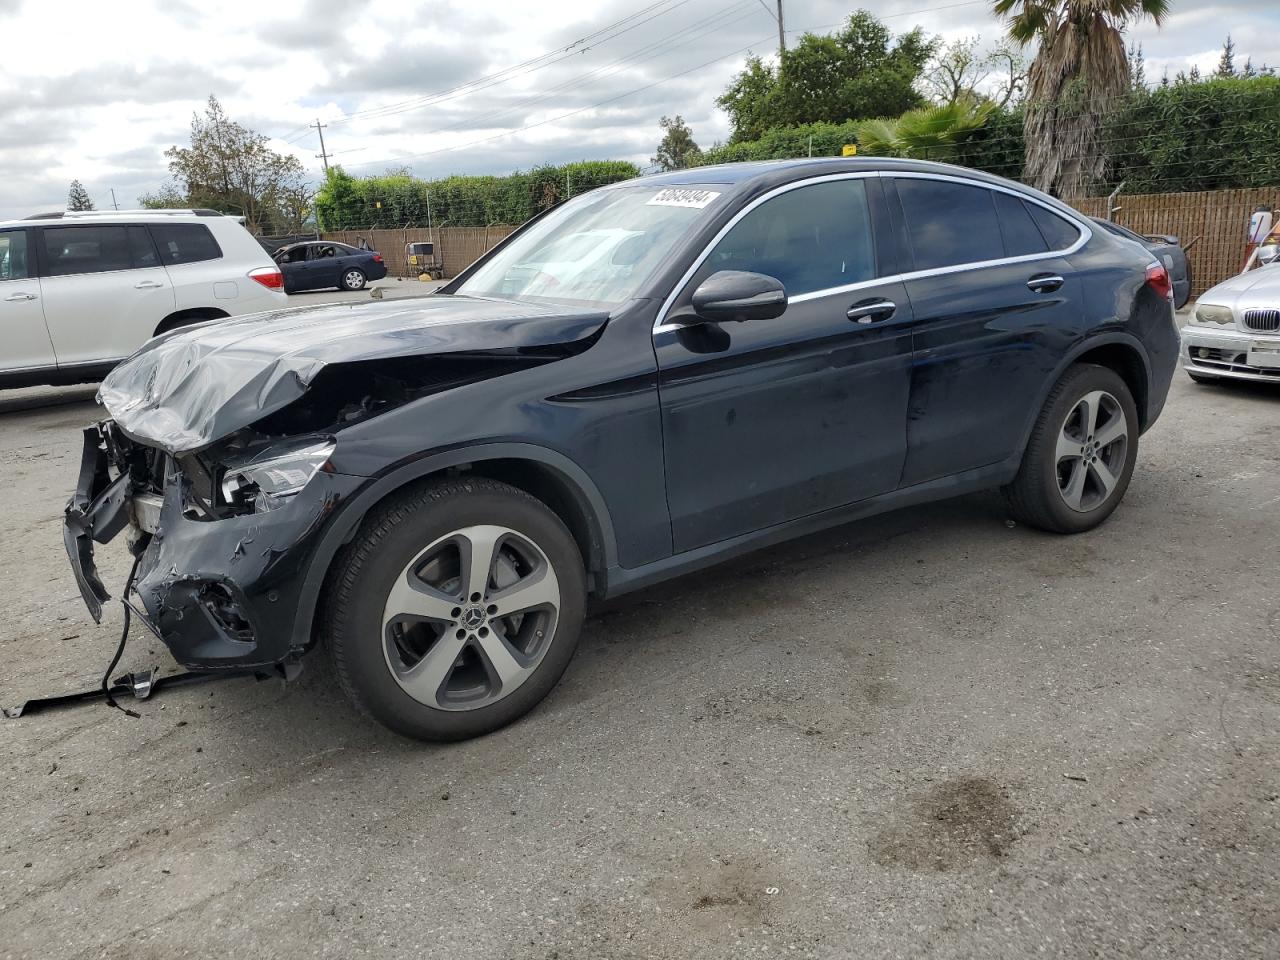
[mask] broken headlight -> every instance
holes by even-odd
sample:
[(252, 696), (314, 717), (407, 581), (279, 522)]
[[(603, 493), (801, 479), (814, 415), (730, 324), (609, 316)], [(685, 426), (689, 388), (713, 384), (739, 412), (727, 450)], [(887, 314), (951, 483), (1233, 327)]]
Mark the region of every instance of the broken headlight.
[(327, 462), (335, 447), (333, 440), (317, 442), (310, 437), (307, 441), (287, 442), (271, 446), (245, 458), (226, 461), (223, 465), (221, 491), (226, 504), (244, 511), (263, 513), (278, 508), (303, 489), (310, 480)]

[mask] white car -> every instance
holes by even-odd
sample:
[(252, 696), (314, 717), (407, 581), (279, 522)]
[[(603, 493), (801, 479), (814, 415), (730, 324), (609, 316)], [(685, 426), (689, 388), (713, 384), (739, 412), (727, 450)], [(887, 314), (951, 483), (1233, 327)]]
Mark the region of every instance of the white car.
[(282, 273), (265, 250), (235, 218), (206, 210), (144, 210), (54, 213), (0, 224), (0, 387), (94, 381), (153, 336), (191, 323), (285, 307)]
[(1235, 276), (1212, 288), (1199, 298), (1191, 322), (1183, 329), (1181, 350), (1184, 369), (1196, 382), (1211, 382), (1223, 378), (1280, 384), (1280, 264), (1272, 264)]

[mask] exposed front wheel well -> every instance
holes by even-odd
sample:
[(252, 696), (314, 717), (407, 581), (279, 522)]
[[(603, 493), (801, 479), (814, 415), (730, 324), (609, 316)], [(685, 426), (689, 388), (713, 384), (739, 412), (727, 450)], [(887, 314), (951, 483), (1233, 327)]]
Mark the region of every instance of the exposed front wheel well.
[(1077, 364), (1095, 364), (1112, 370), (1124, 380), (1131, 393), (1137, 408), (1140, 430), (1145, 430), (1148, 425), (1148, 405), (1149, 387), (1147, 370), (1142, 358), (1135, 348), (1122, 343), (1110, 343), (1090, 349), (1073, 360)]
[(205, 321), (225, 318), (229, 316), (227, 312), (217, 308), (203, 307), (177, 311), (165, 317), (155, 329), (154, 335), (158, 336), (183, 326)]

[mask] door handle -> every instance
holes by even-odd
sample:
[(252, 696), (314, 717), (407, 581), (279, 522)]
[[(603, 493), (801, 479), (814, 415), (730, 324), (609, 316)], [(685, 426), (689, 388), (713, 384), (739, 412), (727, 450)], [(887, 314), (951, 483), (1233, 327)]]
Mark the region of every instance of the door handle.
[(165, 285), (159, 281), (151, 280), (144, 280), (135, 284), (135, 289), (157, 289), (161, 288)]
[(28, 293), (16, 293), (5, 298), (6, 302), (19, 302), (36, 300), (38, 296)]
[(1043, 274), (1031, 278), (1027, 283), (1027, 287), (1034, 292), (1041, 293), (1053, 292), (1062, 287), (1065, 281), (1063, 277), (1057, 275)]
[(869, 324), (890, 319), (896, 312), (896, 304), (889, 299), (865, 301), (855, 304), (848, 309), (846, 315), (849, 319), (860, 324)]

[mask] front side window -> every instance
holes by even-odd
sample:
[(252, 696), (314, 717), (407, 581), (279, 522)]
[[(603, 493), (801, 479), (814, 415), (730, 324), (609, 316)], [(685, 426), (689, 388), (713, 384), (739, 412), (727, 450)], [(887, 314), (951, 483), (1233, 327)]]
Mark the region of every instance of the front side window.
[(203, 224), (174, 223), (170, 224), (152, 224), (149, 229), (157, 244), (163, 263), (168, 266), (219, 259), (223, 254), (209, 228)]
[(897, 188), (917, 270), (927, 270), (1000, 259), (1004, 257), (1004, 246), (996, 211), (993, 191), (980, 187), (939, 180), (899, 178)]
[(132, 247), (128, 229), (124, 226), (96, 226), (50, 227), (42, 228), (45, 259), (45, 274), (50, 277), (131, 269), (133, 265)]
[(27, 252), (27, 233), (22, 230), (0, 232), (0, 281), (26, 279), (30, 277)]
[(874, 244), (865, 180), (848, 179), (809, 184), (781, 193), (750, 211), (717, 242), (693, 279), (693, 288), (712, 273), (724, 270), (755, 272), (771, 276), (781, 281), (789, 297), (871, 280), (876, 276)]
[(611, 307), (631, 299), (651, 272), (724, 192), (720, 185), (664, 187), (630, 183), (596, 190), (569, 201), (530, 226), (497, 251), (457, 288), (457, 294), (566, 302)]

